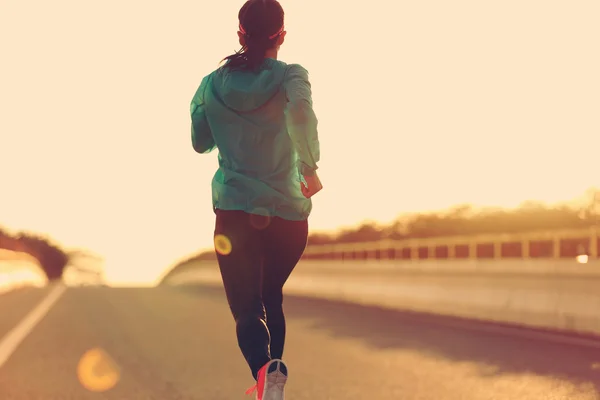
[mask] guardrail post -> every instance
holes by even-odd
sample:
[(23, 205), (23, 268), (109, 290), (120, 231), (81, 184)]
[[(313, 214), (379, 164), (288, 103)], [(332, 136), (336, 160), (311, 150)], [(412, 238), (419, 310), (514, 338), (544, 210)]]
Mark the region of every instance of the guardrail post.
[(560, 238), (555, 236), (552, 240), (553, 250), (553, 258), (558, 259), (560, 258), (561, 254), (561, 245), (560, 247), (561, 242)]
[(418, 250), (419, 250), (418, 246), (414, 245), (413, 244), (410, 248), (410, 253), (411, 261), (418, 260), (419, 258), (419, 254)]
[(477, 259), (477, 242), (471, 241), (469, 244), (469, 258), (472, 259)]
[(493, 252), (494, 250), (493, 258), (496, 259), (501, 259), (502, 257), (502, 241), (494, 241), (493, 246)]
[(589, 245), (590, 253), (590, 258), (594, 259), (598, 258), (600, 250), (598, 241), (599, 235), (598, 228), (594, 226), (590, 239), (590, 247)]
[(530, 257), (530, 241), (527, 239), (522, 239), (521, 244), (521, 251), (523, 259), (529, 259)]

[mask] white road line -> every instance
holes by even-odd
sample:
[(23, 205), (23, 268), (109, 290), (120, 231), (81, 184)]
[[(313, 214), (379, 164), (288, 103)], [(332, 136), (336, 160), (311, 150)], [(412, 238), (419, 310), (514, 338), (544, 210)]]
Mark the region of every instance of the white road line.
[(2, 367), (19, 345), (27, 336), (39, 322), (48, 312), (52, 306), (60, 297), (64, 293), (66, 289), (65, 285), (59, 284), (53, 288), (51, 292), (31, 311), (26, 316), (19, 324), (6, 334), (6, 336), (0, 340), (0, 367)]

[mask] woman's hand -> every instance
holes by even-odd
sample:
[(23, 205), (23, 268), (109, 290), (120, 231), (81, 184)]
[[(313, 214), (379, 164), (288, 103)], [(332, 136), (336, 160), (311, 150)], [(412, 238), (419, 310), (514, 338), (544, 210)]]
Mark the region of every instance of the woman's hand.
[(316, 172), (311, 176), (304, 175), (304, 178), (307, 184), (306, 186), (302, 181), (301, 183), (301, 187), (303, 195), (307, 198), (310, 198), (323, 189), (323, 186)]

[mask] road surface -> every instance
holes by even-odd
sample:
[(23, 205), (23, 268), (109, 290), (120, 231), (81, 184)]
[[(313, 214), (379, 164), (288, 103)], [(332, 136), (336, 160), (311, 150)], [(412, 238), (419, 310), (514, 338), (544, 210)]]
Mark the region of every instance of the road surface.
[[(600, 348), (589, 348), (476, 330), (453, 327), (436, 318), (417, 318), (395, 312), (291, 297), (286, 300), (288, 334), (285, 358), (289, 364), (290, 376), (286, 396), (288, 400), (561, 400), (600, 400)], [(253, 383), (236, 344), (233, 323), (221, 289), (183, 288), (120, 288), (85, 287), (68, 288), (20, 341), (0, 369), (0, 400), (143, 399), (177, 400), (248, 399), (243, 392)], [(6, 340), (27, 314), (56, 288), (31, 288), (0, 295), (0, 348), (7, 349)], [(95, 367), (94, 355), (109, 360)], [(88, 358), (83, 355), (91, 349), (100, 349)], [(80, 365), (83, 356), (87, 361)]]

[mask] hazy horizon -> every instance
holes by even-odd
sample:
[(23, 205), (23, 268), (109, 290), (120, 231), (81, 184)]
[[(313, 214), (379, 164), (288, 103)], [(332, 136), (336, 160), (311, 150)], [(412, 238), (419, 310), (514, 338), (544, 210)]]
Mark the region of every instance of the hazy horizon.
[[(599, 1), (568, 3), (535, 1), (494, 4), (473, 1), (414, 3), (394, 3), (378, 0), (365, 4), (280, 1), (286, 11), (287, 39), (278, 58), (290, 63), (302, 63), (310, 72), (321, 143), (320, 175), (326, 188), (314, 198), (314, 210), (309, 222), (312, 232), (357, 225), (364, 221), (391, 221), (402, 213), (445, 209), (460, 204), (513, 207), (529, 199), (553, 203), (581, 196), (587, 188), (600, 185), (597, 162), (600, 139), (600, 53)], [(114, 284), (151, 282), (178, 259), (212, 245), (213, 222), (210, 182), (217, 168), (216, 153), (198, 156), (191, 148), (189, 103), (203, 76), (215, 69), (221, 59), (237, 50), (237, 13), (244, 1), (205, 4), (186, 0), (160, 4), (108, 1), (92, 4), (63, 0), (51, 3), (36, 1), (7, 2), (0, 17), (0, 34), (7, 39), (1, 49), (4, 61), (0, 79), (0, 167), (3, 189), (0, 199), (0, 226), (48, 234), (63, 246), (89, 248), (105, 257), (107, 279)]]

